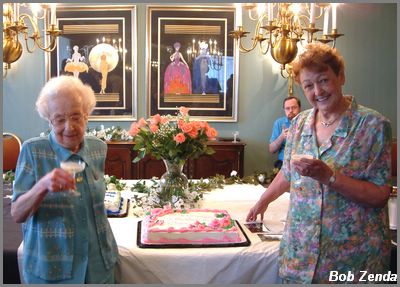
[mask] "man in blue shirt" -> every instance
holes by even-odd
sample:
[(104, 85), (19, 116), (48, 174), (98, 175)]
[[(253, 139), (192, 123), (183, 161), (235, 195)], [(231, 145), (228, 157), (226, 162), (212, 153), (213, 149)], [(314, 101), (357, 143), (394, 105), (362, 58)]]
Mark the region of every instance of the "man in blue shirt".
[(277, 119), (274, 123), (272, 134), (270, 139), (269, 150), (272, 154), (278, 152), (278, 160), (274, 162), (274, 167), (281, 169), (282, 164), (284, 156), (285, 141), (288, 129), (290, 125), (291, 120), (301, 111), (301, 102), (297, 97), (291, 96), (286, 98), (285, 97), (283, 104), (283, 108), (285, 112), (285, 116)]

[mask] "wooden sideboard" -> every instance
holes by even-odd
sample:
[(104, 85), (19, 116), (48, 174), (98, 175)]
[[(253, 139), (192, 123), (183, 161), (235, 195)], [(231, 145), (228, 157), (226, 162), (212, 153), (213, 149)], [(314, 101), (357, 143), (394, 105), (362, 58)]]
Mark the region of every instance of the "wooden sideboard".
[[(244, 151), (245, 143), (241, 142), (219, 141), (211, 141), (207, 144), (215, 150), (214, 155), (203, 155), (196, 159), (187, 161), (184, 167), (184, 172), (189, 178), (194, 179), (205, 178), (219, 174), (229, 177), (232, 170), (236, 170), (239, 176), (243, 178), (244, 172)], [(118, 178), (129, 179), (148, 179), (154, 176), (159, 177), (165, 172), (165, 167), (162, 160), (158, 160), (148, 155), (137, 163), (132, 162), (137, 153), (133, 149), (133, 143), (129, 142), (107, 142), (108, 148), (105, 170), (106, 174), (114, 175)]]

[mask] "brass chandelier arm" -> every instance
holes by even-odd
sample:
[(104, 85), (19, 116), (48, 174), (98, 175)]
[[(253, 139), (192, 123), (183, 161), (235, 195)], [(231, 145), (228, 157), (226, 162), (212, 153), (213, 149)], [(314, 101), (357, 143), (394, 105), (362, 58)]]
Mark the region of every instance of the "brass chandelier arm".
[[(33, 19), (30, 15), (26, 14), (21, 14), (19, 17), (19, 23), (25, 23), (24, 20), (26, 17), (30, 23), (32, 27), (33, 31), (31, 36), (28, 36), (28, 30), (26, 25), (23, 26), (26, 28), (21, 31), (23, 33), (24, 37), (25, 44), (26, 48), (29, 53), (33, 53), (35, 51), (36, 47), (36, 40), (39, 36), (40, 39), (40, 33), (38, 29), (37, 24), (34, 23)], [(28, 38), (30, 38), (34, 40), (32, 48), (30, 48), (28, 42)]]
[[(246, 37), (249, 32), (243, 30), (243, 26), (238, 26), (238, 30), (233, 30), (235, 31), (230, 32), (230, 36), (231, 36), (236, 40), (238, 41), (239, 52), (246, 53), (254, 50), (258, 43), (260, 43), (260, 47), (261, 47), (261, 43), (267, 39), (264, 37), (262, 32), (259, 31), (264, 28), (262, 25), (263, 19), (265, 18), (265, 14), (264, 16), (259, 19), (258, 19), (254, 32), (254, 38), (252, 38), (252, 41), (250, 47), (248, 48), (243, 45), (242, 38)], [(267, 48), (267, 50), (265, 53), (269, 50)]]
[[(271, 45), (269, 44), (270, 42), (270, 40), (267, 44), (263, 45), (263, 42), (260, 42), (260, 50), (263, 55), (266, 55), (268, 52)], [(264, 50), (263, 51), (263, 46), (266, 46), (266, 49)], [(271, 39), (271, 36), (270, 37)]]
[[(249, 52), (253, 50), (260, 41), (260, 36), (262, 37), (259, 32), (257, 32), (252, 40), (251, 44), (249, 48), (244, 47), (242, 39), (243, 38), (247, 36), (245, 35), (249, 32), (245, 32), (246, 34), (245, 34), (241, 37), (238, 38), (239, 50), (241, 52)], [(256, 30), (258, 31), (257, 28), (259, 29), (259, 24), (256, 25)]]
[(47, 52), (51, 52), (54, 51), (57, 45), (57, 41), (56, 40), (58, 36), (62, 34), (62, 30), (56, 29), (58, 28), (54, 25), (51, 25), (49, 29), (47, 29), (46, 33), (47, 37), (51, 37), (49, 39), (49, 44), (46, 48), (44, 45), (42, 45), (41, 41), (36, 41), (39, 48)]
[[(56, 38), (61, 34), (61, 30), (59, 30), (53, 25), (46, 31), (46, 35), (51, 38), (49, 40), (49, 45), (46, 47), (42, 42), (43, 38), (38, 28), (38, 24), (34, 22), (32, 17), (27, 14), (21, 14), (19, 18), (21, 23), (25, 23), (24, 21), (25, 17), (30, 23), (32, 27), (33, 31), (29, 37), (28, 34), (27, 29), (23, 29), (22, 32), (24, 35), (25, 44), (28, 52), (33, 53), (38, 46), (42, 51), (51, 52), (56, 48)], [(33, 46), (29, 48), (29, 38), (33, 40)]]

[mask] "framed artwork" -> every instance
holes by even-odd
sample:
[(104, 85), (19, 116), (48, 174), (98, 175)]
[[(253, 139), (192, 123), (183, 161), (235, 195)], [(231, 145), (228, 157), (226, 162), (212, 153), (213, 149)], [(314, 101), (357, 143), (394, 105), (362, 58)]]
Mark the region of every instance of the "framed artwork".
[(238, 63), (237, 50), (233, 39), (227, 34), (234, 29), (235, 11), (234, 6), (213, 7), (191, 6), (147, 6), (147, 111), (148, 116), (156, 114), (175, 114), (180, 105), (190, 108), (190, 115), (196, 118), (209, 121), (232, 122), (237, 121)]
[(96, 106), (89, 120), (94, 121), (131, 121), (137, 119), (137, 63), (136, 54), (137, 48), (136, 9), (134, 5), (81, 6), (80, 6), (57, 6), (57, 24), (62, 33), (58, 38), (56, 49), (47, 56), (47, 78), (65, 74), (73, 75), (92, 87), (97, 100)]

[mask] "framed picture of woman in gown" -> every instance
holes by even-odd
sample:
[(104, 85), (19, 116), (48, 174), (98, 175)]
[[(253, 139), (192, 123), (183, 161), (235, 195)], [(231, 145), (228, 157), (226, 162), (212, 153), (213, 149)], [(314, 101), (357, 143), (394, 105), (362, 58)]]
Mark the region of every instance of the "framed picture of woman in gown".
[(79, 78), (86, 84), (90, 85), (95, 93), (97, 101), (96, 108), (88, 120), (95, 121), (131, 121), (137, 119), (137, 94), (136, 81), (137, 77), (136, 60), (136, 5), (113, 5), (95, 6), (57, 5), (56, 17), (58, 26), (63, 32), (57, 39), (57, 48), (47, 56), (47, 78), (65, 74), (72, 75)]
[(238, 66), (237, 51), (233, 38), (229, 37), (229, 32), (234, 30), (235, 12), (235, 6), (189, 6), (149, 5), (147, 9), (147, 47), (146, 51), (147, 73), (147, 115), (162, 114), (175, 114), (180, 106), (190, 107), (190, 115), (195, 118), (209, 121), (232, 122), (237, 121), (237, 92)]

